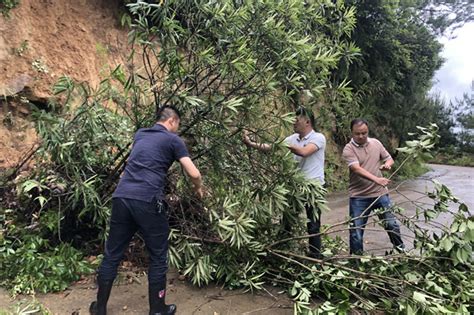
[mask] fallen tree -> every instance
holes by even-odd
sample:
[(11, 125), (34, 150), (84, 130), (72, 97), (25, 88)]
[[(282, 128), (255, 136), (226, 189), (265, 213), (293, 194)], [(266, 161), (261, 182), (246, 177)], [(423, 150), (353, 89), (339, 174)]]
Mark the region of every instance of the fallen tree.
[[(294, 299), (296, 313), (343, 313), (351, 309), (408, 313), (466, 313), (472, 310), (473, 280), (471, 273), (474, 224), (465, 205), (460, 203), (451, 226), (434, 234), (419, 224), (420, 218), (427, 224), (439, 214), (450, 211), (447, 202), (458, 202), (446, 186), (439, 185), (431, 194), (435, 206), (421, 208), (418, 217), (403, 217), (402, 209), (395, 209), (412, 232), (415, 249), (412, 254), (363, 255), (356, 264), (341, 240), (333, 236), (336, 231), (348, 231), (348, 221), (324, 228), (325, 260), (311, 259), (303, 254), (306, 247), (305, 223), (300, 216), (305, 200), (323, 208), (325, 191), (320, 185), (306, 181), (298, 171), (289, 152), (280, 141), (293, 119), (291, 111), (302, 102), (314, 109), (327, 93), (352, 117), (351, 94), (344, 84), (332, 88), (330, 74), (341, 58), (350, 61), (359, 51), (348, 41), (354, 25), (353, 10), (340, 3), (288, 1), (199, 3), (186, 1), (168, 1), (162, 4), (135, 3), (130, 5), (131, 41), (135, 48), (128, 71), (119, 66), (95, 89), (63, 77), (54, 88), (55, 93), (63, 95), (63, 106), (55, 112), (37, 112), (37, 129), (42, 141), (35, 155), (35, 168), (29, 176), (15, 179), (16, 187), (10, 185), (2, 214), (5, 218), (0, 254), (2, 283), (19, 292), (31, 290), (59, 290), (89, 268), (81, 259), (77, 248), (86, 253), (95, 252), (103, 239), (109, 212), (110, 194), (126, 161), (132, 135), (137, 128), (151, 124), (157, 105), (175, 104), (184, 112), (181, 134), (189, 142), (193, 158), (203, 171), (209, 195), (203, 202), (194, 200), (184, 177), (177, 177), (178, 167), (172, 170), (167, 195), (171, 208), (170, 264), (182, 271), (197, 286), (216, 280), (228, 286), (259, 290), (270, 284), (286, 287)], [(434, 146), (436, 128), (422, 129), (420, 138), (408, 143), (404, 150), (408, 160)], [(274, 150), (267, 155), (248, 150), (241, 142), (241, 131), (250, 129), (261, 139), (274, 144)], [(295, 237), (284, 238), (279, 222), (282, 217), (293, 220)], [(21, 264), (25, 251), (32, 258), (27, 265)]]

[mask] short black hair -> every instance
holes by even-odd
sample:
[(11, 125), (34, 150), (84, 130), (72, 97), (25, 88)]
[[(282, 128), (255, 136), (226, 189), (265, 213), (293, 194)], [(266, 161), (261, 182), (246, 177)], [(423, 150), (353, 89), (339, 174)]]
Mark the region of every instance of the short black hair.
[(297, 108), (295, 112), (296, 116), (302, 116), (307, 117), (310, 121), (312, 127), (314, 128), (315, 120), (312, 110), (309, 109), (309, 110), (304, 107), (305, 106), (301, 106)]
[(360, 118), (356, 118), (351, 121), (350, 126), (351, 131), (353, 130), (353, 126), (355, 125), (359, 125), (364, 124), (368, 127), (369, 126), (367, 120)]
[(156, 120), (159, 121), (164, 121), (172, 117), (176, 117), (179, 119), (181, 119), (181, 115), (179, 111), (175, 106), (171, 105), (164, 105), (159, 108), (156, 115)]

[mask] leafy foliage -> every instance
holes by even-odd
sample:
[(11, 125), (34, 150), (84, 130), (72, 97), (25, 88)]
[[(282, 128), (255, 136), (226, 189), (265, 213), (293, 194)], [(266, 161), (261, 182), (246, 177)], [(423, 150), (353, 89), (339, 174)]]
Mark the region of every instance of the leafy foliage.
[[(80, 104), (78, 105), (67, 102), (58, 114), (41, 111), (36, 114), (38, 133), (42, 139), (42, 145), (37, 152), (37, 157), (43, 161), (44, 168), (37, 169), (32, 175), (37, 180), (24, 183), (20, 192), (29, 194), (39, 201), (40, 211), (48, 202), (48, 207), (57, 209), (58, 219), (68, 226), (67, 235), (63, 233), (62, 237), (69, 240), (76, 235), (100, 225), (104, 226), (109, 214), (107, 200), (103, 198), (111, 184), (116, 155), (121, 155), (129, 147), (132, 128), (132, 121), (124, 119), (115, 110), (108, 108), (105, 102), (113, 96), (113, 88), (109, 85), (110, 81), (104, 80), (97, 90), (93, 91), (85, 84), (75, 84), (68, 78), (62, 78), (54, 87), (55, 93), (66, 93), (69, 101), (75, 93), (74, 101)], [(61, 239), (61, 223), (53, 232), (54, 237)], [(121, 70), (117, 68), (113, 75)]]
[[(186, 186), (177, 181), (174, 209), (188, 209), (186, 214), (176, 210), (172, 215), (176, 231), (171, 243), (171, 262), (191, 276), (194, 283), (201, 284), (213, 279), (232, 285), (246, 283), (250, 289), (259, 287), (267, 268), (263, 263), (271, 260), (265, 250), (265, 244), (272, 242), (282, 231), (274, 226), (275, 220), (283, 216), (290, 219), (299, 227), (303, 226), (297, 214), (303, 210), (305, 201), (320, 206), (324, 205), (324, 189), (317, 184), (305, 181), (296, 169), (290, 153), (279, 144), (280, 135), (287, 132), (294, 118), (287, 113), (300, 104), (302, 93), (312, 94), (306, 106), (315, 106), (326, 90), (342, 98), (347, 94), (343, 86), (328, 89), (331, 70), (335, 68), (340, 58), (352, 59), (357, 51), (347, 40), (354, 26), (354, 8), (346, 7), (342, 2), (304, 3), (299, 1), (281, 2), (277, 1), (236, 3), (231, 1), (215, 2), (169, 1), (158, 6), (141, 2), (128, 5), (133, 16), (131, 37), (143, 47), (146, 74), (157, 104), (176, 103), (186, 115), (181, 135), (193, 140), (193, 156), (205, 174), (212, 197), (204, 206), (209, 211), (204, 215), (185, 192)], [(241, 142), (241, 131), (248, 128), (256, 129), (255, 134), (274, 144), (275, 151), (263, 156), (248, 150)]]
[(379, 1), (350, 1), (350, 3), (357, 6), (357, 26), (352, 38), (361, 50), (363, 56), (349, 66), (339, 67), (335, 77), (336, 82), (344, 81), (350, 79), (349, 87), (356, 91), (356, 98), (361, 108), (357, 116), (366, 117), (371, 122), (376, 122), (377, 128), (370, 129), (384, 143), (391, 143), (391, 137), (400, 141), (395, 142), (395, 147), (404, 142), (407, 132), (414, 132), (417, 125), (425, 125), (433, 121), (426, 121), (421, 113), (428, 113), (436, 111), (433, 104), (425, 97), (431, 86), (431, 80), (435, 72), (443, 64), (439, 54), (442, 46), (435, 37), (417, 17), (417, 12), (411, 2), (391, 2)]
[(19, 4), (19, 0), (0, 0), (0, 11), (4, 17), (8, 17), (9, 15), (10, 10), (14, 8)]
[[(38, 236), (32, 236), (17, 238), (12, 242), (11, 237), (22, 234), (18, 227), (8, 224), (8, 232), (9, 238), (0, 238), (0, 281), (1, 285), (11, 289), (14, 294), (19, 293), (47, 292), (64, 290), (71, 282), (79, 279), (81, 274), (93, 272), (91, 266), (82, 260), (83, 253), (65, 243), (61, 244), (57, 247), (51, 246), (50, 242)], [(4, 216), (9, 211), (7, 210), (1, 215)]]
[[(413, 235), (415, 249), (411, 255), (387, 252), (386, 256), (366, 255), (355, 259), (347, 254), (347, 248), (334, 234), (348, 229), (348, 221), (325, 227), (322, 232), (325, 242), (324, 260), (303, 256), (307, 244), (305, 221), (300, 215), (306, 203), (324, 209), (326, 191), (319, 183), (305, 180), (281, 139), (287, 134), (294, 119), (293, 109), (301, 104), (320, 112), (325, 130), (335, 127), (337, 141), (342, 141), (347, 117), (361, 112), (377, 115), (374, 107), (385, 106), (379, 121), (390, 120), (389, 127), (397, 126), (396, 114), (404, 112), (411, 100), (421, 101), (437, 62), (438, 47), (429, 33), (410, 19), (409, 11), (390, 4), (357, 2), (358, 11), (341, 1), (205, 1), (171, 0), (158, 3), (134, 2), (130, 4), (130, 39), (133, 49), (127, 73), (119, 66), (96, 89), (63, 77), (54, 88), (65, 107), (52, 106), (51, 112), (37, 112), (37, 129), (42, 141), (36, 155), (36, 168), (28, 178), (18, 179), (14, 191), (20, 196), (17, 216), (6, 220), (2, 238), (6, 260), (11, 268), (25, 256), (32, 258), (21, 272), (34, 278), (39, 264), (55, 271), (61, 281), (72, 279), (56, 263), (58, 257), (72, 265), (74, 273), (88, 271), (78, 255), (66, 242), (88, 251), (96, 249), (104, 237), (111, 191), (127, 159), (131, 136), (138, 128), (150, 125), (157, 106), (174, 103), (184, 114), (181, 134), (190, 145), (192, 157), (203, 173), (209, 196), (201, 202), (194, 199), (186, 179), (177, 167), (171, 169), (167, 194), (170, 207), (170, 264), (181, 270), (198, 286), (215, 280), (227, 286), (258, 290), (265, 284), (285, 286), (295, 302), (295, 313), (346, 313), (353, 309), (371, 312), (383, 310), (389, 313), (466, 313), (473, 295), (472, 262), (473, 223), (466, 206), (458, 201), (445, 186), (438, 184), (430, 195), (434, 206), (421, 206), (415, 216), (409, 217), (398, 207), (393, 208)], [(410, 159), (423, 155), (437, 140), (435, 125), (417, 129), (422, 135), (400, 150), (406, 157), (399, 169)], [(248, 130), (263, 141), (272, 143), (273, 150), (267, 154), (260, 154), (242, 145), (242, 130)], [(445, 212), (454, 216), (450, 229), (444, 229), (431, 222)], [(34, 289), (62, 289), (63, 282), (42, 283), (39, 276)], [(294, 237), (286, 236), (280, 223), (283, 218), (293, 224)], [(364, 30), (370, 23), (355, 25), (366, 17), (381, 27)], [(1, 281), (16, 279), (8, 268)], [(22, 277), (17, 286), (19, 292), (28, 290)], [(449, 202), (458, 203), (458, 212), (450, 213)], [(351, 35), (358, 39), (361, 49), (351, 42)], [(416, 128), (411, 119), (404, 128)], [(415, 59), (420, 57), (422, 68), (415, 65)], [(405, 97), (403, 89), (412, 93)]]
[[(177, 181), (172, 216), (175, 230), (171, 239), (171, 263), (190, 276), (192, 281), (199, 285), (213, 279), (231, 286), (244, 286), (251, 290), (260, 288), (265, 281), (287, 285), (295, 301), (295, 312), (304, 313), (360, 308), (370, 311), (381, 309), (404, 312), (409, 309), (421, 312), (468, 309), (469, 294), (461, 296), (454, 301), (431, 289), (427, 283), (404, 279), (401, 270), (414, 271), (409, 259), (420, 261), (420, 275), (431, 279), (423, 265), (428, 260), (435, 270), (446, 264), (457, 271), (444, 276), (442, 281), (462, 284), (469, 292), (472, 280), (464, 277), (465, 262), (468, 268), (473, 261), (459, 261), (429, 260), (432, 254), (416, 256), (392, 255), (387, 259), (365, 255), (359, 269), (352, 266), (348, 255), (344, 260), (344, 248), (335, 242), (327, 248), (328, 260), (320, 265), (308, 265), (308, 261), (322, 263), (299, 254), (304, 251), (307, 236), (281, 237), (281, 228), (275, 225), (281, 217), (293, 219), (298, 232), (303, 234), (304, 227), (298, 214), (302, 211), (305, 199), (319, 207), (324, 207), (324, 190), (316, 184), (304, 180), (295, 168), (290, 155), (278, 142), (292, 118), (284, 109), (298, 104), (306, 90), (313, 96), (307, 104), (317, 107), (317, 100), (334, 94), (330, 108), (336, 108), (353, 97), (346, 83), (333, 84), (331, 73), (346, 57), (348, 65), (357, 53), (345, 39), (348, 34), (335, 16), (340, 16), (344, 22), (353, 25), (354, 11), (338, 2), (331, 4), (322, 13), (321, 7), (293, 2), (285, 3), (250, 3), (245, 5), (223, 2), (209, 7), (203, 3), (191, 4), (185, 1), (171, 1), (161, 5), (133, 4), (129, 6), (134, 17), (132, 36), (142, 45), (148, 65), (147, 76), (159, 104), (176, 103), (187, 114), (190, 122), (182, 129), (182, 135), (194, 139), (194, 157), (205, 174), (211, 197), (204, 205), (178, 197), (185, 186)], [(426, 56), (426, 67), (418, 69), (406, 60), (407, 72), (418, 71), (414, 84), (415, 93), (423, 94), (428, 86), (426, 81), (437, 67), (432, 62), (439, 50), (430, 34), (407, 21), (412, 33), (401, 36), (425, 39), (430, 46)], [(406, 149), (407, 159), (418, 156), (434, 146), (436, 126), (421, 129), (420, 139), (408, 142)], [(267, 155), (261, 155), (242, 147), (239, 137), (241, 129), (250, 129), (264, 141), (273, 143), (274, 150)], [(311, 310), (311, 300), (316, 296), (331, 301)], [(325, 36), (329, 36), (333, 42), (332, 56), (324, 53)], [(406, 220), (405, 224), (421, 235), (427, 232)], [(434, 214), (448, 210), (442, 206), (426, 212)], [(406, 57), (416, 59), (414, 50), (405, 49)], [(391, 20), (396, 23), (396, 8), (391, 8)], [(295, 34), (305, 34), (305, 41), (298, 41)], [(426, 238), (424, 246), (437, 240)], [(304, 5), (305, 12), (312, 12), (308, 17), (300, 11)], [(465, 222), (467, 218), (461, 214), (458, 219)], [(293, 22), (283, 24), (279, 18)], [(323, 234), (331, 234), (330, 226)], [(472, 244), (468, 241), (465, 245), (471, 249)]]
[[(462, 151), (470, 153), (474, 153), (474, 94), (469, 95), (465, 93), (462, 99), (457, 100), (454, 105), (455, 111), (455, 121), (456, 125), (459, 129), (459, 132), (456, 134), (459, 146)], [(474, 92), (474, 83), (472, 89)]]
[(14, 305), (4, 309), (0, 310), (0, 315), (22, 315), (35, 314), (39, 313), (45, 315), (51, 315), (51, 312), (46, 308), (37, 300), (34, 297), (32, 300), (28, 301), (23, 300), (18, 302)]
[(431, 100), (436, 110), (425, 115), (432, 121), (436, 122), (440, 128), (439, 132), (440, 136), (439, 148), (437, 153), (433, 160), (437, 163), (465, 166), (470, 166), (474, 165), (473, 157), (474, 149), (474, 120), (473, 109), (474, 103), (472, 97), (466, 92), (461, 99), (457, 99), (453, 102), (447, 104), (441, 99), (439, 95), (434, 95)]
[(430, 27), (430, 29), (438, 34), (442, 34), (448, 31), (452, 31), (473, 20), (474, 18), (474, 3), (469, 0), (422, 0), (415, 2), (417, 7), (420, 18)]
[[(110, 187), (116, 178), (115, 159), (121, 159), (128, 149), (133, 122), (122, 117), (116, 108), (108, 108), (107, 103), (117, 97), (117, 91), (112, 85), (112, 80), (121, 84), (120, 68), (116, 68), (110, 79), (104, 80), (95, 92), (85, 84), (77, 84), (67, 77), (61, 78), (54, 87), (55, 93), (64, 93), (65, 105), (58, 110), (56, 105), (51, 103), (50, 111), (38, 111), (34, 114), (36, 118), (38, 135), (42, 138), (42, 143), (35, 152), (36, 166), (29, 176), (16, 181), (16, 187), (10, 185), (6, 190), (6, 210), (2, 209), (1, 258), (0, 262), (2, 271), (0, 277), (2, 284), (16, 293), (40, 291), (44, 292), (64, 290), (70, 282), (78, 279), (81, 274), (93, 272), (89, 263), (83, 261), (82, 254), (76, 247), (89, 251), (96, 248), (98, 241), (102, 240), (105, 234), (105, 226), (109, 216), (109, 201)], [(17, 201), (12, 200), (14, 192), (17, 196)], [(121, 104), (120, 99), (114, 104)]]

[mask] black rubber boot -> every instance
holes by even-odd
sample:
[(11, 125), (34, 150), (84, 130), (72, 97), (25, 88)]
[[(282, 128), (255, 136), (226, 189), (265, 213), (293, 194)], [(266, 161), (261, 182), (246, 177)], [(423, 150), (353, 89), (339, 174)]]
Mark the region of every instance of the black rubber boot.
[(166, 284), (158, 286), (149, 286), (149, 302), (150, 310), (149, 315), (171, 315), (175, 314), (176, 310), (176, 304), (165, 305), (166, 288)]
[(98, 281), (98, 283), (97, 300), (91, 303), (89, 310), (90, 314), (93, 315), (106, 315), (107, 303), (109, 298), (113, 283), (113, 281)]

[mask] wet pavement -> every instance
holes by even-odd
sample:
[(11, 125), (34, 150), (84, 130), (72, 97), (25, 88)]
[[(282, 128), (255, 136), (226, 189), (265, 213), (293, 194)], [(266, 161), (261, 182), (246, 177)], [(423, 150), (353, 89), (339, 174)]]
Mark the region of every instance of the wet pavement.
[[(433, 191), (434, 184), (433, 181), (437, 181), (442, 184), (446, 185), (451, 190), (454, 195), (467, 205), (470, 210), (471, 215), (474, 215), (474, 168), (431, 164), (427, 166), (432, 170), (415, 179), (391, 184), (389, 188), (391, 190), (390, 195), (393, 204), (401, 207), (406, 210), (398, 217), (402, 220), (403, 216), (408, 217), (414, 216), (417, 207), (421, 213), (424, 209), (432, 207), (433, 202), (425, 193)], [(331, 236), (338, 235), (348, 244), (348, 235), (347, 224), (342, 223), (349, 218), (348, 201), (348, 197), (347, 193), (336, 193), (330, 195), (328, 199), (328, 203), (331, 210), (322, 214), (322, 224), (330, 226), (334, 226), (328, 231), (336, 231)], [(365, 231), (364, 240), (364, 248), (367, 252), (379, 254), (391, 249), (391, 245), (387, 233), (378, 224), (374, 223), (374, 219), (371, 217)], [(419, 225), (430, 229), (435, 232), (449, 224), (452, 218), (451, 214), (442, 214), (429, 225), (425, 224), (422, 219), (418, 220)], [(405, 243), (408, 249), (413, 248), (413, 233), (402, 224), (401, 232)], [(450, 211), (457, 212), (458, 205), (450, 204)]]

